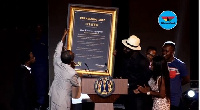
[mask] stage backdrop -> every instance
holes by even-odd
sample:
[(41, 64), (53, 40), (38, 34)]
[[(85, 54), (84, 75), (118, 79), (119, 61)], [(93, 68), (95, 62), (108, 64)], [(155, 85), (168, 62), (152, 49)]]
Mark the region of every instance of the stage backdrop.
[[(106, 0), (100, 1), (86, 0), (88, 1), (78, 0), (75, 1), (71, 0), (60, 0), (59, 2), (54, 0), (50, 0), (49, 3), (49, 55), (50, 85), (53, 78), (53, 65), (52, 61), (53, 59), (53, 55), (56, 45), (61, 39), (63, 34), (64, 28), (68, 25), (67, 21), (68, 11), (69, 13), (68, 6), (70, 4), (81, 4), (98, 6), (107, 7), (115, 7), (119, 8), (117, 27), (116, 34), (117, 32), (116, 47), (117, 51), (121, 51), (123, 46), (121, 39), (127, 39), (130, 35), (134, 35), (138, 36), (141, 40), (141, 45), (142, 49), (140, 53), (145, 54), (145, 51), (148, 46), (155, 46), (158, 50), (158, 54), (161, 54), (161, 48), (164, 42), (168, 40), (174, 41), (177, 47), (175, 56), (185, 62), (189, 72), (190, 72), (191, 79), (198, 79), (198, 35), (198, 21), (197, 12), (198, 8), (192, 7), (191, 4), (192, 2), (188, 0), (180, 1), (176, 1), (170, 0), (168, 4), (164, 1), (146, 1), (142, 0), (138, 1), (132, 0), (126, 2), (119, 0)], [(170, 10), (174, 12), (177, 16), (178, 21), (176, 27), (170, 30), (164, 30), (158, 23), (158, 18), (161, 13), (166, 10)], [(120, 68), (120, 63), (119, 65), (115, 64), (115, 68)], [(114, 71), (114, 73), (118, 71)], [(194, 50), (190, 49), (193, 48)]]

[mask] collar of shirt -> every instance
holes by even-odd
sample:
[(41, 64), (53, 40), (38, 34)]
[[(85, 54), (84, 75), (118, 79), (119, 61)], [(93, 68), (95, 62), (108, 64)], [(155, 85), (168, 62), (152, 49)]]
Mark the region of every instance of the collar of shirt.
[(25, 65), (22, 66), (26, 67), (30, 72), (31, 75), (31, 68)]

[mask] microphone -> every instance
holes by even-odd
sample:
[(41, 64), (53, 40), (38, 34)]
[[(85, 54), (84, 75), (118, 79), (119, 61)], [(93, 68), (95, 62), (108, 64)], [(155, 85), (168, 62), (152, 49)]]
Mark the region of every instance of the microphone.
[(107, 65), (107, 63), (105, 63), (105, 65), (107, 68), (107, 69), (104, 71), (108, 73), (109, 72)]
[(89, 71), (90, 71), (88, 65), (85, 63), (84, 63)]
[[(88, 66), (87, 63), (84, 63), (88, 70), (89, 72), (90, 70)], [(90, 74), (88, 74), (88, 77), (92, 77), (92, 75)]]
[(107, 67), (107, 63), (105, 63), (106, 68)]

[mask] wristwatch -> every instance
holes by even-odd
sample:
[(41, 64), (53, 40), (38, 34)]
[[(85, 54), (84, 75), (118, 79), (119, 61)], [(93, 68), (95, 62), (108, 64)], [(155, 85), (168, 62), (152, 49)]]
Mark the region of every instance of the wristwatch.
[(146, 95), (150, 95), (150, 91), (146, 93), (148, 94)]

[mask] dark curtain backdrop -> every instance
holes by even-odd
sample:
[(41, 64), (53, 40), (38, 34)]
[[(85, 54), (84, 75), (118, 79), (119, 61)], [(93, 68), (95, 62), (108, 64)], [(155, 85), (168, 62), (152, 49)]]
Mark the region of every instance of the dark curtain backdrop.
[[(88, 1), (78, 0), (75, 1), (71, 0), (63, 0), (59, 2), (54, 0), (50, 0), (49, 3), (49, 49), (50, 83), (53, 77), (52, 57), (57, 43), (62, 37), (63, 31), (67, 24), (68, 8), (68, 3), (78, 4), (82, 4), (99, 6), (110, 7), (118, 7), (119, 9), (117, 31), (116, 50), (120, 52), (123, 46), (121, 42), (122, 39), (125, 39), (134, 34), (134, 35), (138, 36), (141, 40), (142, 54), (144, 54), (147, 46), (155, 46), (158, 50), (158, 54), (161, 54), (161, 48), (164, 42), (168, 40), (171, 40), (175, 42), (177, 47), (175, 56), (185, 62), (191, 77), (191, 79), (198, 79), (198, 46), (197, 48), (198, 42), (198, 4), (193, 1), (187, 0), (179, 0), (175, 1), (171, 0), (167, 3), (164, 1), (155, 0), (157, 1), (130, 0), (123, 1), (119, 0), (110, 0), (100, 1), (86, 0)], [(162, 12), (167, 10), (170, 10), (176, 13), (178, 20), (177, 26), (173, 29), (169, 30), (165, 30), (160, 27), (158, 23), (158, 17)], [(116, 61), (117, 64), (117, 58)]]
[(1, 15), (0, 20), (0, 59), (1, 57), (0, 66), (0, 92), (1, 96), (0, 101), (0, 110), (14, 110), (11, 106), (11, 102), (13, 95), (13, 85), (14, 73), (15, 67), (19, 65), (19, 52), (24, 49), (30, 49), (31, 47), (31, 37), (36, 26), (39, 24), (43, 25), (45, 30), (45, 33), (48, 34), (47, 29), (48, 31), (48, 1), (46, 0), (12, 0), (6, 1), (8, 0), (4, 0), (0, 1), (0, 11)]

